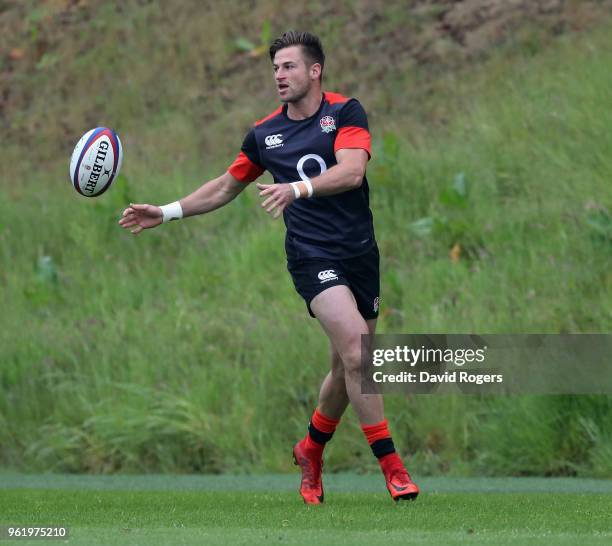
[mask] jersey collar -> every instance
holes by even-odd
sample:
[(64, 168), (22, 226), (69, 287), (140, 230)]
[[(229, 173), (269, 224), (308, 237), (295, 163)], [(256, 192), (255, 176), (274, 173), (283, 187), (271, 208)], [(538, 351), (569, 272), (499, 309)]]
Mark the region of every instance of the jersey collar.
[(296, 120), (289, 118), (287, 114), (288, 104), (285, 103), (282, 108), (282, 113), (285, 118), (289, 121), (293, 123), (300, 123), (307, 122), (318, 116), (320, 113), (326, 100), (325, 92), (323, 92), (322, 100), (319, 107), (315, 113), (309, 117), (304, 119)]

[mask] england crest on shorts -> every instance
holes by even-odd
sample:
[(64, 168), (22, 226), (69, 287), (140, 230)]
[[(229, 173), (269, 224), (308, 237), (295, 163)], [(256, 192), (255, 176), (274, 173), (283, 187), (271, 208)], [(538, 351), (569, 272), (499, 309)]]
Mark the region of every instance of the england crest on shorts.
[(336, 130), (335, 121), (333, 117), (331, 116), (325, 116), (321, 118), (320, 123), (322, 130), (322, 132), (327, 133), (329, 133), (335, 130)]

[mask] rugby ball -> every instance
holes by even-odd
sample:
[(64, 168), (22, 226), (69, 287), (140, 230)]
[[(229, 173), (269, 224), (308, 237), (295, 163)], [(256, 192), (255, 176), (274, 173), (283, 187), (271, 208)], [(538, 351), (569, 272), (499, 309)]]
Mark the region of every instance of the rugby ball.
[(120, 170), (123, 156), (122, 147), (119, 137), (114, 130), (104, 127), (98, 127), (85, 133), (78, 142), (72, 154), (70, 164), (70, 179), (75, 190), (82, 195), (88, 197), (94, 197), (103, 194), (110, 186)]

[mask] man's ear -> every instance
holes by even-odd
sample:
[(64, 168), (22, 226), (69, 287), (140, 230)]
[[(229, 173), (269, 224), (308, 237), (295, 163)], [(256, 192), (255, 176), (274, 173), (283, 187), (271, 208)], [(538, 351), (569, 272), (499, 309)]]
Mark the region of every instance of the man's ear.
[(310, 72), (313, 79), (318, 79), (321, 73), (321, 65), (318, 63), (314, 63), (310, 68)]

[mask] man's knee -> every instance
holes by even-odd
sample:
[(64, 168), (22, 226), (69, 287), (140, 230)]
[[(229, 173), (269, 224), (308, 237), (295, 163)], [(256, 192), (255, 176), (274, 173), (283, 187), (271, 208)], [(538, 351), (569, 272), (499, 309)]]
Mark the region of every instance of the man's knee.
[(353, 374), (360, 373), (361, 368), (362, 352), (361, 336), (359, 335), (351, 339), (347, 345), (341, 356), (342, 358), (344, 372), (347, 374)]

